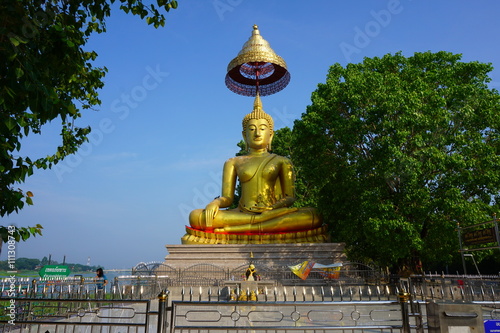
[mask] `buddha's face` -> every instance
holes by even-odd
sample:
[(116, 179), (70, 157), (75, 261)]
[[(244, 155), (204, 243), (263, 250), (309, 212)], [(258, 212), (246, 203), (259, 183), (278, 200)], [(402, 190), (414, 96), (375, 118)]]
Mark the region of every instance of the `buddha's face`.
[(247, 124), (246, 128), (243, 134), (245, 141), (247, 144), (248, 148), (255, 149), (267, 149), (271, 142), (273, 137), (273, 131), (266, 119), (250, 119)]

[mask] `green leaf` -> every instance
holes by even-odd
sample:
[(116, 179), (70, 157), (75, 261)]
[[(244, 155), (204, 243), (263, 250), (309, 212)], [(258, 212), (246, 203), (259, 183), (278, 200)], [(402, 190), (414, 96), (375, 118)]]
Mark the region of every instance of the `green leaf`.
[(25, 241), (30, 237), (30, 233), (24, 229), (22, 229), (21, 231), (20, 229), (20, 234), (23, 241)]
[(18, 79), (20, 78), (24, 75), (24, 71), (20, 68), (16, 68), (15, 70), (16, 74), (16, 78)]
[(18, 46), (19, 46), (21, 41), (20, 40), (18, 37), (19, 36), (9, 36), (9, 39), (12, 44), (17, 47)]
[(8, 130), (11, 131), (18, 125), (16, 121), (12, 118), (11, 119), (10, 117), (5, 120), (5, 124)]

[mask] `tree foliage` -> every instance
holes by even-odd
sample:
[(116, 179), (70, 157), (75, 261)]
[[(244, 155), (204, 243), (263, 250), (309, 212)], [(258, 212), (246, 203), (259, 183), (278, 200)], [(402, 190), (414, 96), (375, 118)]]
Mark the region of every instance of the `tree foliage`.
[[(18, 242), (22, 240), (23, 241), (27, 239), (32, 236), (42, 235), (42, 231), (43, 227), (39, 224), (37, 224), (33, 227), (19, 227), (19, 228), (11, 226), (10, 227), (0, 226), (0, 237), (1, 237), (0, 241), (6, 242), (10, 239)], [(1, 242), (0, 243), (0, 254), (1, 252)]]
[[(42, 260), (29, 258), (16, 258), (15, 263), (15, 267), (16, 271), (20, 271), (24, 270), (33, 271), (38, 270), (40, 266), (44, 266), (49, 264), (47, 257), (44, 257)], [(75, 263), (63, 263), (71, 269), (71, 273), (86, 272), (94, 272), (101, 266), (92, 266)], [(12, 271), (8, 260), (0, 261), (0, 270), (8, 271)], [(56, 261), (51, 261), (50, 264), (53, 265), (61, 265), (63, 264)]]
[[(17, 258), (15, 264), (16, 271), (19, 270), (35, 270), (36, 267), (40, 264), (40, 260), (38, 259), (21, 258)], [(3, 270), (8, 271), (12, 271), (12, 269), (10, 266), (8, 261), (7, 260), (5, 261), (0, 261), (0, 269)]]
[[(293, 207), (316, 207), (317, 203), (317, 186), (316, 186), (303, 177), (302, 167), (300, 165), (294, 164), (295, 177), (295, 195), (297, 200), (294, 203)], [(293, 138), (293, 133), (291, 129), (286, 127), (277, 130), (275, 133), (272, 144), (272, 153), (289, 158), (294, 163), (295, 159), (294, 143)]]
[(461, 55), (444, 52), (425, 52), (406, 57), (399, 53), (378, 58), (367, 58), (360, 64), (348, 64), (345, 68), (338, 64), (331, 66), (325, 83), (319, 84), (312, 96), (312, 103), (294, 126), (294, 160), (300, 167), (306, 180), (319, 186), (318, 205), (331, 227), (333, 240), (346, 242), (351, 256), (358, 259), (372, 259), (383, 266), (398, 263), (400, 267), (420, 262), (449, 262), (458, 251), (457, 222), (464, 226), (489, 221), (500, 203), (500, 134), (500, 98), (497, 90), (489, 88), (491, 65), (477, 62), (461, 62)]
[[(90, 109), (100, 104), (98, 89), (102, 88), (106, 68), (94, 67), (93, 62), (97, 56), (96, 52), (83, 49), (92, 34), (105, 32), (105, 20), (110, 14), (115, 0), (96, 0), (92, 1), (74, 0), (61, 1), (43, 0), (5, 0), (0, 3), (0, 58), (3, 63), (0, 67), (0, 216), (4, 216), (23, 208), (24, 204), (32, 204), (32, 193), (16, 187), (36, 170), (49, 168), (77, 150), (86, 140), (91, 128), (75, 126), (75, 122), (81, 115), (81, 111)], [(61, 123), (61, 142), (51, 155), (43, 157), (21, 156), (21, 142), (28, 135), (41, 134), (43, 125), (56, 120)], [(139, 16), (155, 27), (164, 26), (166, 17), (159, 10), (169, 10), (177, 7), (177, 0), (157, 0), (157, 5), (151, 4), (147, 5), (141, 0), (117, 0), (120, 10)]]

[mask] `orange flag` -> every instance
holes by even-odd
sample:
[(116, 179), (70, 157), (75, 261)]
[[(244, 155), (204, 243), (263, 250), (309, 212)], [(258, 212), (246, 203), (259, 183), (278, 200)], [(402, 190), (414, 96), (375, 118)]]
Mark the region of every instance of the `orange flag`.
[(292, 272), (303, 280), (305, 280), (308, 276), (311, 270), (315, 263), (312, 261), (304, 261), (303, 263), (292, 266), (288, 266), (291, 270)]

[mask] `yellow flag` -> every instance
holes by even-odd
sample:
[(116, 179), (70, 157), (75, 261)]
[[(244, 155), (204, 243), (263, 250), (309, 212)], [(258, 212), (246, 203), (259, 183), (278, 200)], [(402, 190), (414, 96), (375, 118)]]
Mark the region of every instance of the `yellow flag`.
[(343, 263), (336, 263), (328, 265), (316, 264), (315, 267), (321, 269), (323, 272), (320, 271), (319, 274), (329, 279), (338, 279), (340, 275), (340, 270), (343, 265), (341, 264)]
[(296, 275), (303, 280), (305, 280), (308, 276), (311, 270), (314, 265), (314, 262), (310, 261), (304, 261), (303, 263), (292, 266), (288, 266), (295, 275)]

